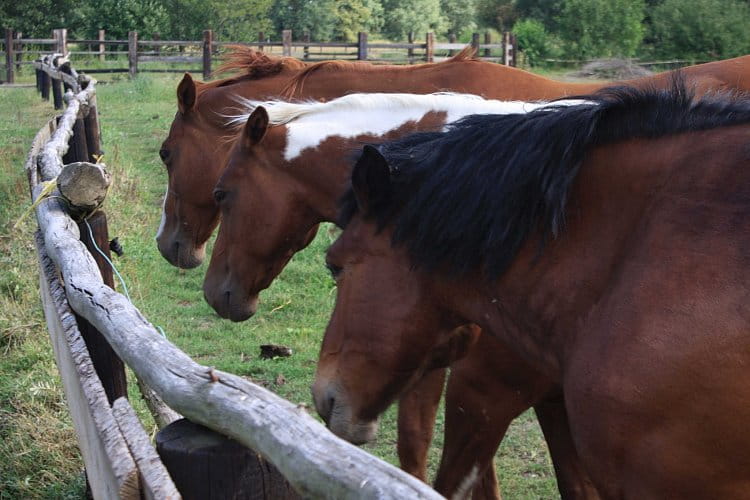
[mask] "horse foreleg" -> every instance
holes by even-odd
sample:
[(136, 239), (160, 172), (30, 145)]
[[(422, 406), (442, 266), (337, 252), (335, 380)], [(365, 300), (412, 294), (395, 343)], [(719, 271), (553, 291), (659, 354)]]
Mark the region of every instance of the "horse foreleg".
[(398, 455), (402, 469), (423, 481), (427, 481), (427, 453), (432, 439), (436, 414), (443, 391), (446, 373), (446, 369), (437, 369), (426, 373), (420, 381), (400, 398), (398, 414)]
[(562, 499), (596, 499), (600, 498), (599, 494), (579, 460), (578, 454), (574, 446), (569, 425), (567, 412), (565, 408), (562, 389), (555, 389), (542, 400), (536, 404), (534, 408), (547, 443), (555, 470), (558, 487)]

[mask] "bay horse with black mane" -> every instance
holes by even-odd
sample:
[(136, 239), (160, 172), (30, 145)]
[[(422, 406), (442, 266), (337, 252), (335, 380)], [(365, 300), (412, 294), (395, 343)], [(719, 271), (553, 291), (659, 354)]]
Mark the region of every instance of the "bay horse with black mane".
[[(267, 287), (297, 250), (306, 247), (321, 222), (335, 220), (338, 200), (345, 190), (350, 177), (351, 156), (364, 141), (383, 140), (422, 130), (440, 130), (446, 122), (473, 113), (504, 113), (528, 111), (545, 103), (490, 101), (469, 94), (353, 94), (324, 103), (302, 103), (245, 101), (241, 106), (246, 112), (230, 119), (242, 127), (214, 193), (223, 218), (204, 283), (205, 298), (220, 315), (236, 320), (252, 314), (258, 298), (245, 295)], [(435, 482), (437, 490), (449, 496), (456, 493), (464, 476), (474, 469), (484, 479), (474, 492), (475, 498), (493, 498), (497, 496), (492, 459), (509, 423), (522, 412), (535, 404), (550, 447), (561, 491), (566, 497), (582, 497), (588, 484), (572, 454), (564, 411), (555, 405), (553, 384), (488, 336), (477, 340), (477, 328), (461, 328), (454, 340), (431, 357), (430, 364), (409, 400), (426, 401), (433, 414), (426, 409), (412, 434), (424, 436), (423, 449), (428, 447), (434, 415), (445, 378), (442, 368), (465, 355), (470, 360), (453, 366), (447, 397), (446, 441), (443, 450), (444, 458)], [(425, 460), (408, 461), (415, 454), (402, 449), (410, 442), (398, 442), (403, 466), (426, 480)], [(490, 377), (479, 373), (479, 368), (500, 358), (506, 358), (507, 376), (491, 371)], [(399, 419), (399, 430), (414, 428), (413, 413), (403, 413), (403, 404)], [(488, 387), (505, 396), (487, 404), (483, 389)]]
[(351, 190), (342, 206), (340, 224), (346, 228), (327, 253), (327, 264), (338, 284), (337, 300), (321, 349), (314, 390), (316, 408), (329, 425), (361, 434), (363, 426), (373, 434), (377, 415), (415, 378), (435, 347), (450, 340), (451, 328), (470, 322), (502, 341), (529, 364), (562, 386), (576, 450), (602, 497), (609, 498), (747, 498), (750, 493), (750, 370), (750, 148), (750, 103), (716, 96), (696, 100), (678, 84), (672, 91), (642, 91), (629, 88), (614, 89), (590, 98), (597, 105), (538, 110), (524, 115), (467, 117), (443, 132), (424, 133), (376, 146), (367, 146), (353, 170)]

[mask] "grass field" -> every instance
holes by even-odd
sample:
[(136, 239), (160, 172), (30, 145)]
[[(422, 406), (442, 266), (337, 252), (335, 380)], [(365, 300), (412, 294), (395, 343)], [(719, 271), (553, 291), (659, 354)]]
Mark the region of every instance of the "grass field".
[[(135, 303), (151, 322), (162, 327), (169, 339), (199, 362), (250, 378), (292, 401), (312, 405), (309, 388), (314, 372), (319, 345), (335, 295), (335, 288), (324, 267), (322, 254), (335, 235), (331, 227), (324, 228), (310, 247), (296, 256), (270, 289), (262, 294), (260, 312), (248, 322), (236, 324), (220, 319), (202, 299), (201, 284), (206, 265), (186, 272), (172, 267), (159, 255), (154, 241), (167, 175), (156, 154), (177, 108), (174, 95), (177, 76), (143, 76), (131, 81), (123, 77), (98, 89), (105, 159), (115, 183), (106, 204), (111, 237), (118, 236), (126, 253), (116, 261)], [(0, 89), (0, 500), (28, 498), (82, 498), (84, 491), (82, 464), (45, 328), (37, 291), (38, 279), (33, 243), (34, 219), (29, 217), (15, 230), (11, 228), (30, 202), (22, 163), (34, 134), (54, 112), (51, 104), (41, 101), (34, 89)], [(514, 423), (500, 449), (496, 461), (504, 496), (509, 499), (554, 498), (558, 496), (551, 464), (535, 418), (528, 413)], [(391, 410), (385, 415), (379, 440), (367, 450), (395, 464), (395, 413)], [(259, 344), (276, 342), (293, 348), (293, 357), (270, 360), (259, 359)], [(436, 430), (437, 439), (430, 458), (433, 471), (438, 463), (443, 421)], [(143, 409), (131, 383), (131, 395), (148, 429), (156, 430)]]

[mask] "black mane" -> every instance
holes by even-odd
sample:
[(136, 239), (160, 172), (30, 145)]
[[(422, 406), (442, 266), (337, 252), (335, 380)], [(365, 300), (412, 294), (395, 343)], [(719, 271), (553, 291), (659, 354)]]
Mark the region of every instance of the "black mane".
[[(527, 114), (469, 116), (449, 125), (446, 132), (419, 133), (376, 146), (391, 166), (391, 192), (386, 201), (369, 208), (366, 218), (376, 220), (379, 226), (394, 225), (393, 244), (406, 244), (415, 264), (431, 268), (442, 266), (459, 274), (480, 268), (489, 279), (497, 277), (506, 269), (530, 234), (540, 235), (541, 243), (558, 235), (563, 227), (568, 193), (588, 149), (594, 146), (635, 138), (653, 138), (750, 122), (750, 101), (737, 100), (726, 94), (717, 94), (696, 100), (678, 77), (667, 90), (613, 87), (584, 98), (597, 104), (539, 109)], [(344, 228), (358, 208), (352, 190), (342, 198), (339, 225)]]

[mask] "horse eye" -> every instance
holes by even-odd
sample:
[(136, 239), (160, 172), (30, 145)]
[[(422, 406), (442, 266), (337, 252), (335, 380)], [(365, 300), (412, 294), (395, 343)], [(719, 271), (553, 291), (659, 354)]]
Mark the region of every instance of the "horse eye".
[(165, 164), (168, 163), (170, 156), (170, 151), (167, 149), (162, 148), (159, 152), (159, 155), (161, 159)]
[(342, 268), (329, 262), (326, 262), (326, 266), (329, 271), (334, 279), (336, 279), (341, 272)]
[(215, 189), (213, 193), (213, 198), (216, 203), (220, 203), (226, 198), (227, 192), (223, 190), (219, 189)]

